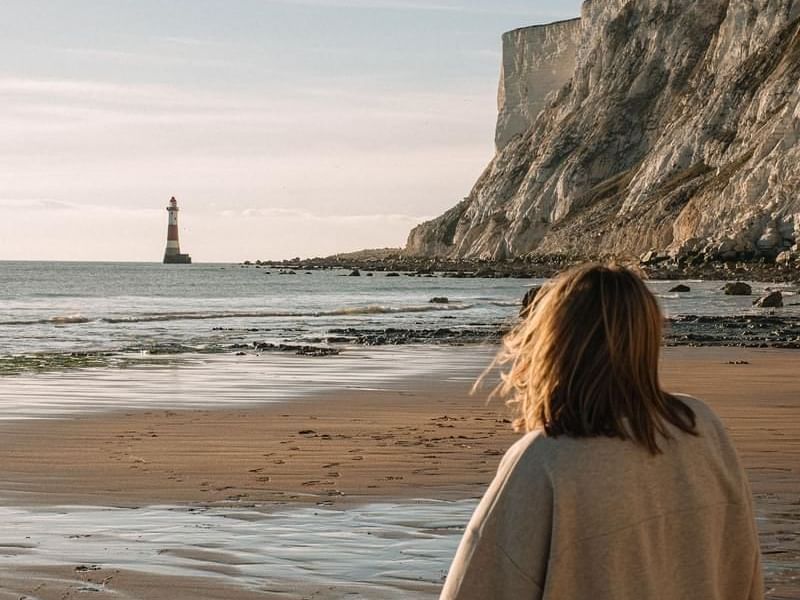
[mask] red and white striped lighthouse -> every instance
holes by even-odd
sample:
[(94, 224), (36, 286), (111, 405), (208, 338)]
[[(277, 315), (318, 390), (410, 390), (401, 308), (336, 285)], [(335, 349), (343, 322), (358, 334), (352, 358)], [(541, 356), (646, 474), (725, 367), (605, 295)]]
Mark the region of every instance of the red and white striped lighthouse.
[(168, 223), (167, 242), (163, 262), (166, 264), (191, 264), (191, 257), (187, 254), (181, 254), (179, 244), (178, 221), (178, 209), (176, 197), (172, 196), (166, 209), (168, 212)]

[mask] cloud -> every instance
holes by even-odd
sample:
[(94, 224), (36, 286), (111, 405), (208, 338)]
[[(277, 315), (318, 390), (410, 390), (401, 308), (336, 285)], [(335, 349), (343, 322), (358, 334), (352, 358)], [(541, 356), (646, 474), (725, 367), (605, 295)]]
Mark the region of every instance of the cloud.
[(72, 210), (77, 207), (72, 203), (43, 198), (22, 199), (6, 198), (0, 198), (0, 210), (26, 211), (37, 210), (46, 210), (50, 211), (59, 210)]
[(268, 3), (319, 7), (328, 8), (348, 8), (364, 10), (386, 10), (430, 12), (456, 12), (476, 14), (489, 14), (523, 16), (534, 22), (552, 20), (565, 17), (565, 13), (535, 13), (533, 8), (525, 3), (518, 6), (490, 6), (479, 6), (474, 3), (457, 2), (451, 1), (428, 2), (412, 0), (267, 0)]
[(0, 211), (18, 211), (22, 212), (37, 211), (55, 212), (64, 211), (72, 213), (76, 211), (94, 215), (125, 215), (150, 216), (163, 213), (161, 209), (143, 208), (129, 206), (105, 205), (86, 203), (80, 203), (43, 198), (18, 199), (14, 198), (0, 198)]
[(321, 214), (306, 210), (286, 208), (251, 208), (235, 210), (226, 210), (220, 211), (220, 215), (227, 218), (261, 218), (310, 222), (321, 222), (335, 224), (356, 224), (373, 222), (377, 221), (384, 222), (388, 221), (414, 224), (432, 218), (431, 216), (426, 216), (391, 213), (359, 214), (343, 215)]
[[(241, 99), (237, 105), (231, 104), (231, 97), (221, 94), (167, 85), (150, 83), (122, 84), (100, 80), (44, 78), (4, 77), (0, 79), (0, 95), (5, 96), (4, 101), (28, 98), (32, 96), (41, 98), (52, 102), (70, 100), (100, 104), (104, 103), (143, 104), (179, 108), (203, 106), (227, 106), (232, 108), (241, 107)], [(254, 100), (252, 107), (257, 106)]]
[(270, 3), (338, 8), (373, 9), (405, 10), (418, 11), (456, 11), (463, 10), (465, 7), (452, 3), (444, 3), (424, 2), (400, 0), (268, 0)]
[[(131, 51), (91, 48), (76, 48), (57, 48), (53, 50), (69, 56), (79, 56), (116, 63), (155, 66), (162, 68), (166, 66), (181, 67), (233, 68), (242, 66), (242, 62), (215, 58), (199, 58), (195, 56), (180, 56), (173, 54), (150, 54), (139, 51)], [(179, 44), (174, 38), (165, 38), (165, 42), (169, 39), (171, 44)], [(185, 46), (188, 42), (182, 42)]]

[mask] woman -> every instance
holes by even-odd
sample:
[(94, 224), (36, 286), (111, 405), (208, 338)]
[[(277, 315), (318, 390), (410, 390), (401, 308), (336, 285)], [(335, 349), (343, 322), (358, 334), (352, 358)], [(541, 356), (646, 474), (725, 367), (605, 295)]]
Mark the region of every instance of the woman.
[(748, 482), (728, 436), (718, 418), (700, 400), (663, 392), (657, 377), (662, 320), (657, 301), (639, 277), (623, 267), (590, 265), (575, 269), (555, 279), (537, 295), (523, 322), (505, 338), (497, 363), (510, 365), (496, 391), (507, 397), (517, 413), (516, 426), (527, 433), (505, 454), (496, 476), (472, 518), (458, 550), (441, 595), (442, 599), (645, 600), (750, 600), (764, 598), (759, 551)]

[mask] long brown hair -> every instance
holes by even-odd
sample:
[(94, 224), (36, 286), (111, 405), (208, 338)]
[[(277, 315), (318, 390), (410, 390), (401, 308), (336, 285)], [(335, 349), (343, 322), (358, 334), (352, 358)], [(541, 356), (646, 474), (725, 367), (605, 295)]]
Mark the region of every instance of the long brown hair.
[(624, 267), (590, 264), (565, 272), (544, 286), (525, 312), (523, 321), (506, 336), (495, 365), (510, 365), (494, 393), (504, 396), (517, 413), (515, 429), (526, 431), (543, 428), (548, 436), (568, 435), (575, 437), (606, 436), (632, 440), (643, 445), (653, 454), (660, 453), (657, 436), (670, 437), (666, 423), (695, 435), (695, 414), (686, 403), (662, 390), (658, 374), (663, 318), (656, 299), (639, 276)]

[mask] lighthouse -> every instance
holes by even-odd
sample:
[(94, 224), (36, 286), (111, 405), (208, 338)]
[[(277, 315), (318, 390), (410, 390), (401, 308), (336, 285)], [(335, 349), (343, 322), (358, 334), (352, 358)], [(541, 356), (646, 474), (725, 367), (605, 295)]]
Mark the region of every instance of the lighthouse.
[(178, 209), (176, 197), (172, 196), (166, 209), (168, 212), (168, 225), (167, 240), (163, 263), (166, 264), (191, 264), (191, 256), (180, 252), (178, 228)]

